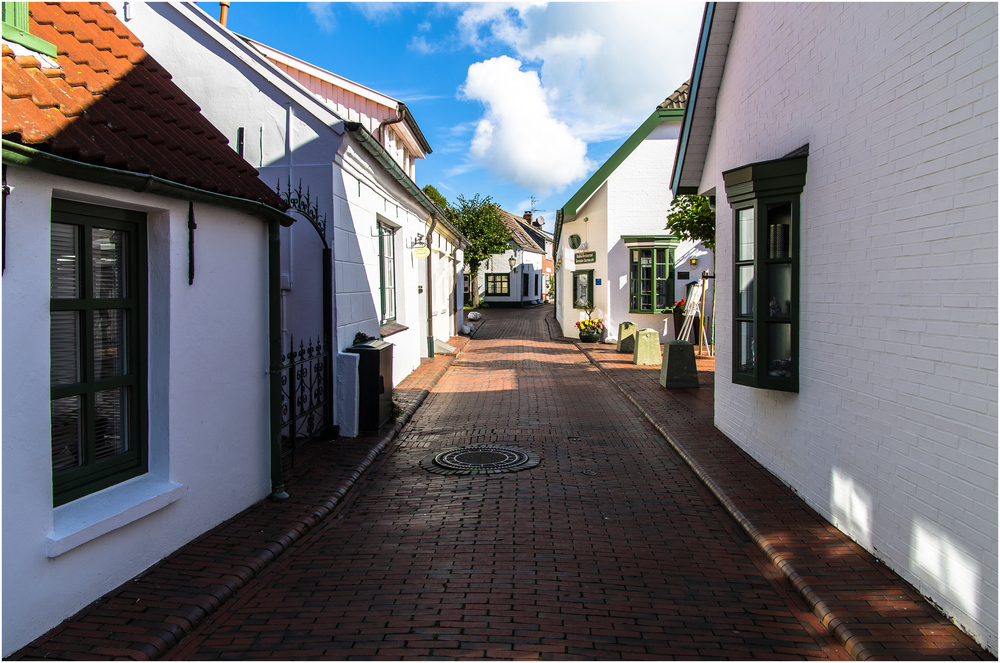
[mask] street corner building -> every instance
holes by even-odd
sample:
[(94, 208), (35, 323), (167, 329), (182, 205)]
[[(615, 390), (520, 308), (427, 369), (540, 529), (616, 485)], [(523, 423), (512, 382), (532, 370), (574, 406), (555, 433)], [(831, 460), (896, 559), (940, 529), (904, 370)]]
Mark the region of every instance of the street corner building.
[[(665, 230), (673, 196), (665, 184), (673, 166), (691, 84), (687, 81), (667, 97), (557, 213), (555, 231), (556, 318), (565, 336), (576, 336), (576, 322), (587, 318), (589, 308), (606, 324), (608, 341), (616, 340), (620, 323), (630, 322), (642, 329), (655, 329), (661, 343), (675, 340), (680, 330), (680, 303), (702, 289), (703, 275), (713, 273), (713, 255), (698, 241), (678, 239)], [(705, 317), (712, 316), (712, 296), (706, 297)]]
[(715, 197), (717, 214), (716, 427), (796, 491), (813, 508), (902, 576), (987, 649), (997, 652), (997, 193), (997, 6), (993, 4), (940, 4), (710, 3), (706, 9), (671, 185), (674, 195), (689, 193)]
[(269, 408), (275, 382), (268, 362), (279, 340), (270, 325), (269, 295), (278, 293), (278, 229), (293, 223), (282, 200), (233, 149), (107, 5), (3, 3), (3, 604), (3, 655), (7, 655), (204, 532), (272, 492), (273, 422)]

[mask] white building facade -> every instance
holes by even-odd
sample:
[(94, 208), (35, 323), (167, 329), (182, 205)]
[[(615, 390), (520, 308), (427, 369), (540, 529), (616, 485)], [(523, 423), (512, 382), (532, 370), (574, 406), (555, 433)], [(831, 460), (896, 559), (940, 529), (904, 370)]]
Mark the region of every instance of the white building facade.
[(986, 648), (997, 652), (997, 5), (988, 4), (739, 4), (708, 5), (691, 92), (693, 115), (685, 119), (673, 192), (714, 195), (717, 201), (718, 304), (715, 409), (717, 427), (803, 497), (807, 503), (911, 583)]
[[(690, 286), (702, 280), (702, 272), (713, 273), (712, 253), (697, 242), (680, 240), (665, 230), (673, 196), (664, 182), (672, 170), (684, 109), (686, 85), (667, 99), (557, 213), (555, 236), (556, 317), (565, 336), (577, 336), (576, 322), (586, 318), (586, 304), (594, 305), (594, 316), (602, 319), (606, 326), (605, 341), (616, 341), (619, 323), (630, 321), (642, 328), (656, 329), (662, 342), (675, 340), (674, 305), (687, 298)], [(711, 292), (707, 301), (707, 315), (711, 315)]]
[[(175, 71), (175, 82), (202, 105), (202, 110), (261, 173), (261, 178), (296, 204), (290, 213), (303, 219), (282, 235), (282, 328), (286, 344), (331, 333), (334, 358), (332, 374), (333, 423), (344, 437), (358, 434), (358, 355), (346, 351), (359, 333), (393, 343), (393, 384), (400, 382), (442, 343), (457, 333), (461, 321), (461, 292), (464, 237), (445, 220), (443, 212), (414, 184), (415, 163), (429, 148), (402, 103), (283, 53), (235, 35), (192, 3), (141, 3), (132, 5), (130, 24), (156, 59)], [(417, 248), (429, 249), (428, 257), (414, 257)]]

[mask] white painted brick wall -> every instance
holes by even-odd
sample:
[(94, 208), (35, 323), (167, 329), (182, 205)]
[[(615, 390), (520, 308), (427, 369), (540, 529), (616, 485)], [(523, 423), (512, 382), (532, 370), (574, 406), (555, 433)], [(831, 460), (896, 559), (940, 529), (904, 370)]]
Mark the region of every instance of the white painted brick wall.
[[(991, 651), (997, 651), (997, 10), (996, 4), (751, 4), (740, 4), (718, 104), (718, 114), (702, 190), (718, 187), (718, 256), (732, 256), (732, 218), (720, 172), (757, 161), (779, 157), (809, 142), (808, 177), (802, 203), (799, 395), (735, 386), (730, 381), (732, 362), (731, 261), (720, 264), (716, 409), (717, 426), (802, 495), (805, 500), (910, 581)], [(868, 506), (868, 520), (853, 520), (837, 509), (833, 491), (847, 487)]]

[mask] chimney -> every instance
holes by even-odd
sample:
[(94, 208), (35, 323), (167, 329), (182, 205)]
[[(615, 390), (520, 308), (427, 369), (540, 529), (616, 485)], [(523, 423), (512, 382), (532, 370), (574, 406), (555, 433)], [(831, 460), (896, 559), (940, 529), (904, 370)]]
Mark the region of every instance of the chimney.
[(532, 220), (533, 212), (529, 210), (524, 212), (523, 215), (524, 220), (528, 222), (530, 224)]
[(227, 22), (228, 15), (228, 11), (230, 6), (230, 2), (224, 0), (220, 2), (220, 17), (219, 21), (222, 26), (225, 27)]

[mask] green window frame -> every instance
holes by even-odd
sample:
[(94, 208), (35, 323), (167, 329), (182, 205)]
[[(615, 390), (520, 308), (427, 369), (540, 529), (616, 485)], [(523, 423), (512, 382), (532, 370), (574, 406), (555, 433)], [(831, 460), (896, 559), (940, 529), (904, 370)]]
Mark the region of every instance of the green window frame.
[(806, 145), (786, 158), (752, 164), (723, 173), (728, 199), (733, 211), (733, 382), (746, 386), (798, 393), (799, 387), (799, 279), (800, 196), (805, 186), (808, 150)]
[(380, 278), (380, 326), (394, 322), (397, 316), (396, 301), (395, 228), (380, 222), (378, 223)]
[(667, 246), (651, 246), (629, 247), (630, 261), (629, 274), (630, 302), (630, 313), (662, 313), (671, 311), (673, 307), (675, 274), (674, 269), (674, 245)]
[(50, 363), (51, 439), (54, 506), (58, 506), (147, 472), (147, 278), (145, 213), (54, 199), (52, 203), (50, 249)]
[(486, 276), (486, 296), (509, 296), (510, 292), (510, 273), (488, 273)]
[(594, 307), (594, 270), (579, 270), (573, 272), (572, 290), (573, 292), (573, 309), (586, 309)]
[(47, 55), (53, 58), (57, 57), (57, 50), (54, 45), (30, 33), (29, 7), (27, 2), (2, 2), (2, 35), (3, 39), (17, 43), (37, 52)]

